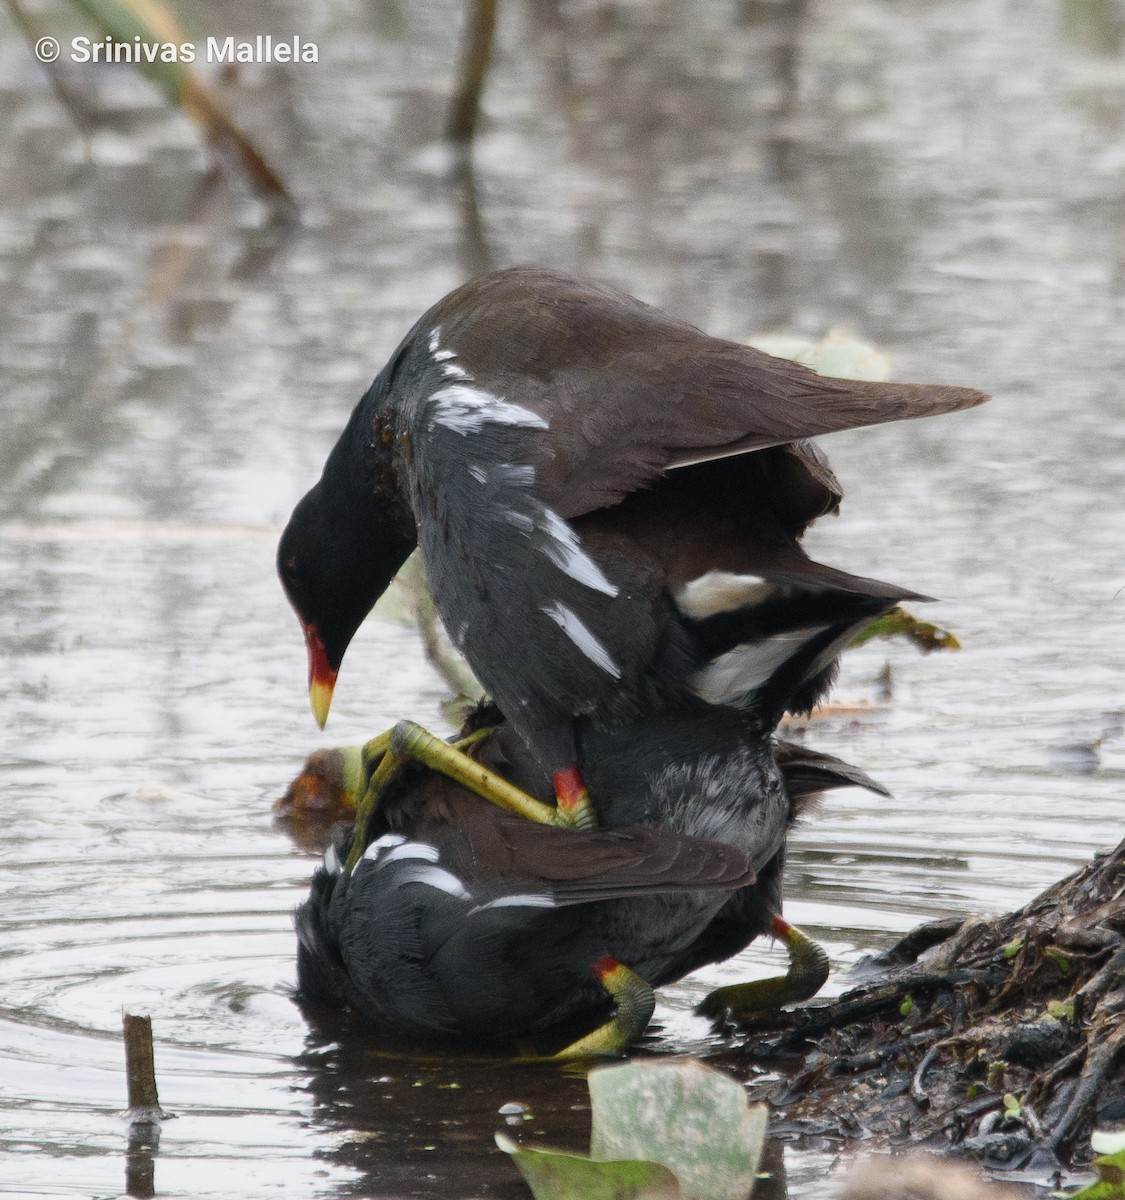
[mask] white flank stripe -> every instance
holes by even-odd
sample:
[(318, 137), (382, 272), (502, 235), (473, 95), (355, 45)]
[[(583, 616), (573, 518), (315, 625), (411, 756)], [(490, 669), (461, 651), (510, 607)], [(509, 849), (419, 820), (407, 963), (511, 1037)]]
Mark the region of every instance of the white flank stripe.
[(534, 467), (526, 464), (505, 463), (493, 468), (493, 475), (498, 485), (526, 488), (534, 484), (536, 476)]
[(477, 431), (485, 424), (498, 424), (521, 427), (547, 429), (549, 425), (543, 418), (527, 409), (508, 402), (480, 388), (464, 383), (454, 383), (438, 389), (430, 398), (432, 413), (430, 420), (431, 426), (436, 423), (464, 436)]
[(774, 635), (762, 641), (740, 645), (718, 657), (694, 674), (691, 681), (691, 690), (707, 703), (737, 705), (747, 700), (752, 692), (766, 683), (781, 666), (810, 640), (829, 626), (823, 625), (814, 628)]
[(377, 866), (381, 868), (398, 861), (407, 860), (422, 860), (432, 863), (437, 862), (440, 856), (436, 847), (426, 843), (407, 842), (394, 848), (378, 859)]
[(553, 897), (548, 894), (516, 894), (501, 897), (469, 910), (468, 916), (493, 909), (508, 907), (544, 908), (552, 908), (557, 906)]
[(436, 349), (431, 346), (432, 357), (439, 362), (446, 362), (456, 357), (456, 353), (448, 349)]
[(484, 485), (487, 481), (487, 473), (483, 468), (477, 465), (469, 465), (468, 470), (469, 474), (480, 484)]
[(676, 602), (681, 611), (690, 618), (700, 620), (725, 612), (764, 602), (776, 593), (776, 588), (761, 577), (751, 574), (742, 575), (723, 571), (713, 570), (685, 584), (676, 595)]
[(544, 508), (546, 531), (550, 540), (543, 548), (543, 553), (566, 574), (588, 587), (611, 597), (617, 596), (618, 588), (609, 581), (598, 566), (583, 549), (575, 532), (556, 512), (549, 508)]
[(512, 525), (525, 534), (530, 534), (534, 531), (535, 525), (534, 521), (530, 515), (513, 510), (509, 510), (502, 515), (505, 522)]
[(447, 893), (458, 898), (466, 900), (470, 899), (470, 894), (459, 879), (451, 872), (442, 868), (427, 865), (403, 869), (399, 872), (395, 881), (396, 887), (411, 883), (418, 883)]
[(621, 674), (620, 670), (605, 648), (573, 611), (558, 601), (542, 607), (541, 611), (562, 628), (573, 643), (589, 660), (615, 678), (620, 678)]
[(326, 870), (331, 874), (336, 875), (341, 873), (342, 867), (334, 845), (330, 845), (325, 853), (323, 863)]
[(353, 874), (358, 872), (366, 866), (368, 862), (379, 864), (381, 855), (385, 852), (404, 845), (406, 841), (405, 837), (396, 833), (388, 833), (371, 843), (355, 866)]
[(442, 372), (446, 377), (456, 379), (467, 380), (471, 379), (469, 372), (455, 363), (447, 362), (442, 366)]
[(428, 343), (430, 352), (435, 355), (438, 351), (440, 346), (441, 326), (437, 325), (431, 330)]

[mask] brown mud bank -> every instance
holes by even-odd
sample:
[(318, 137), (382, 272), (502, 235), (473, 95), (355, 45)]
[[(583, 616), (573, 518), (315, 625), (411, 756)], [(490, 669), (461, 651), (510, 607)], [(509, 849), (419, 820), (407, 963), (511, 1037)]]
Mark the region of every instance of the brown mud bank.
[(917, 1146), (974, 1154), (991, 1168), (1051, 1173), (1061, 1167), (1089, 1162), (1091, 1130), (1125, 1127), (1125, 846), (1125, 841), (1016, 911), (1002, 917), (953, 919), (920, 925), (887, 952), (858, 966), (864, 982), (835, 1001), (768, 1015), (740, 1024), (741, 1043), (710, 1060), (744, 1074), (768, 1071), (770, 1080), (750, 1081), (752, 1097), (768, 1100), (774, 1110), (773, 1133), (827, 1144), (863, 1140), (872, 1145)]

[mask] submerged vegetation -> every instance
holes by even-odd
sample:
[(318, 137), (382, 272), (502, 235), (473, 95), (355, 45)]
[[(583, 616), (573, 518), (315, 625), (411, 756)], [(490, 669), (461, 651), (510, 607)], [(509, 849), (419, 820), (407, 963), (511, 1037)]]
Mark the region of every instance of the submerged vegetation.
[[(70, 0), (72, 6), (96, 27), (106, 44), (91, 43), (82, 59), (132, 63), (196, 124), (205, 140), (221, 161), (233, 165), (280, 216), (291, 217), (297, 213), (297, 203), (278, 169), (270, 163), (254, 139), (232, 116), (218, 90), (197, 71), (194, 44), (172, 5), (161, 0)], [(455, 82), (449, 102), (444, 136), (467, 155), (477, 135), (482, 96), (491, 59), (499, 0), (468, 0)], [(59, 43), (24, 6), (22, 0), (5, 0), (11, 15), (45, 69), (60, 100), (84, 132), (96, 126), (97, 118), (60, 61)], [(235, 40), (228, 37), (220, 61), (239, 62), (243, 56), (231, 53)], [(292, 62), (301, 60), (300, 39), (294, 39)], [(44, 43), (54, 43), (55, 54), (43, 50)], [(317, 61), (315, 45), (311, 61)], [(91, 39), (80, 39), (85, 47)]]
[[(277, 170), (268, 161), (249, 134), (233, 118), (218, 93), (193, 66), (193, 56), (180, 53), (178, 48), (191, 44), (189, 36), (172, 7), (158, 0), (72, 0), (73, 6), (88, 18), (109, 41), (131, 52), (125, 61), (133, 61), (196, 125), (221, 160), (235, 164), (259, 194), (286, 215), (295, 211), (295, 202)], [(36, 42), (37, 55), (52, 79), (57, 92), (83, 129), (94, 123), (87, 106), (77, 102), (76, 88), (59, 65), (59, 57), (46, 57), (37, 50), (44, 40), (43, 32), (23, 9), (20, 0), (6, 0), (27, 40)], [(172, 53), (155, 53), (150, 57), (131, 53), (136, 44), (173, 49)]]

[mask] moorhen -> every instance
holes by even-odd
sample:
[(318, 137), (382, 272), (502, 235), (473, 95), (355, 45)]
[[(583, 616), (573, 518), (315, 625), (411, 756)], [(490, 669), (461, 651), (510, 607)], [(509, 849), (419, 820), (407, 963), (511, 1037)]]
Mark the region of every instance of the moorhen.
[[(850, 587), (866, 602), (906, 595), (810, 562), (797, 543), (808, 523), (837, 507), (842, 491), (810, 435), (967, 408), (988, 398), (967, 388), (836, 379), (703, 332), (621, 292), (541, 268), (499, 271), (454, 290), (421, 317), (360, 401), (326, 463), (321, 479), (298, 504), (279, 544), (279, 575), (305, 630), (312, 708), (323, 726), (344, 652), (356, 630), (411, 550), (420, 545), (429, 584), (443, 623), (482, 683), (552, 779), (560, 810), (581, 823), (589, 801), (576, 760), (580, 721), (608, 728), (645, 712), (664, 713), (694, 702), (751, 710), (771, 729), (779, 694), (793, 710), (808, 709), (828, 684), (838, 650), (854, 626), (831, 615)], [(779, 686), (761, 686), (781, 672)]]
[[(365, 768), (340, 773), (366, 789), (347, 856), (332, 851), (298, 919), (304, 993), (342, 998), (384, 1027), (410, 1034), (496, 1040), (498, 1029), (532, 1039), (584, 1026), (587, 1032), (568, 1052), (619, 1049), (637, 1036), (652, 1010), (651, 989), (709, 961), (728, 956), (768, 928), (784, 938), (794, 961), (785, 987), (769, 996), (776, 1003), (814, 993), (828, 974), (823, 952), (780, 918), (780, 874), (793, 805), (770, 744), (775, 723), (844, 638), (893, 606), (908, 592), (807, 563), (757, 590), (755, 625), (742, 624), (745, 651), (758, 656), (760, 668), (746, 707), (717, 704), (687, 694), (664, 712), (649, 710), (609, 727), (583, 717), (574, 721), (576, 765), (591, 784), (603, 832), (565, 832), (551, 827), (554, 783), (536, 750), (511, 720), (463, 734), (456, 744), (475, 747), (476, 759), (438, 753), (449, 748), (407, 721), (370, 745)], [(404, 748), (439, 771), (408, 787)], [(753, 1004), (762, 985), (723, 995), (722, 1008)], [(510, 792), (517, 817), (471, 799), (460, 784), (505, 804)], [(616, 1000), (617, 1016), (589, 1032)], [(737, 860), (711, 860), (721, 846)], [(627, 838), (628, 874), (618, 858)]]
[[(621, 1050), (641, 1036), (653, 1009), (653, 988), (732, 955), (766, 931), (783, 937), (796, 953), (788, 977), (719, 989), (702, 1006), (708, 1013), (778, 1004), (816, 992), (828, 971), (826, 958), (780, 917), (785, 835), (806, 797), (833, 786), (881, 787), (840, 760), (780, 742), (772, 756), (757, 730), (732, 708), (716, 713), (699, 704), (674, 720), (633, 722), (612, 734), (584, 725), (577, 750), (609, 830), (589, 832), (557, 830), (501, 811), (444, 775), (412, 769), (387, 791), (365, 838), (362, 856), (350, 874), (342, 867), (351, 831), (329, 849), (297, 914), (299, 991), (305, 1001), (353, 1008), (386, 1033), (577, 1055)], [(535, 795), (549, 798), (552, 784), (507, 722), (499, 721), (475, 747), (473, 753)], [(354, 807), (361, 787), (360, 749), (319, 754), (312, 771), (330, 773), (332, 790), (343, 788)]]

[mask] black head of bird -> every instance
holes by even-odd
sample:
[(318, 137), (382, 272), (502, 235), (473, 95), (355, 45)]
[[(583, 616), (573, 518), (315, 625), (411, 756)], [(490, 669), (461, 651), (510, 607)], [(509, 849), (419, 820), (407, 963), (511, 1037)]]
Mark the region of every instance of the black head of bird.
[(398, 495), (390, 450), (368, 414), (384, 392), (382, 375), (367, 393), (326, 462), (322, 477), (297, 505), (278, 545), (277, 566), (283, 588), (302, 625), (308, 654), (310, 702), (318, 724), (324, 728), (338, 672), (351, 639), (417, 543), (413, 517)]

